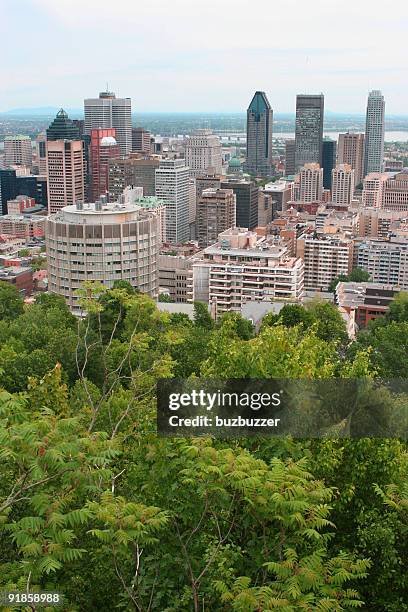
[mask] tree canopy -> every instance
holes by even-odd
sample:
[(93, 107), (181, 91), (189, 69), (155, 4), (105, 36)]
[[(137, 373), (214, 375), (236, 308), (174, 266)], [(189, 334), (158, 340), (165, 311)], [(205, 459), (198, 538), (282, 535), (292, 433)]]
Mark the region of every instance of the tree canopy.
[[(375, 322), (350, 343), (341, 317), (331, 304), (316, 302), (307, 307), (287, 304), (278, 315), (266, 315), (259, 332), (237, 313), (228, 313), (214, 324), (206, 305), (196, 302), (194, 318), (159, 311), (151, 299), (120, 282), (112, 289), (86, 284), (80, 292), (86, 316), (76, 319), (59, 296), (42, 293), (32, 305), (24, 305), (17, 289), (0, 282), (0, 590), (55, 590), (64, 594), (63, 611), (116, 609), (167, 612), (299, 610), (397, 612), (408, 610), (407, 524), (408, 458), (406, 443), (403, 439), (330, 437), (321, 439), (264, 438), (164, 438), (156, 434), (156, 383), (159, 378), (187, 377), (244, 378), (308, 378), (332, 380), (334, 401), (343, 409), (348, 401), (336, 392), (336, 377), (405, 376), (408, 338), (405, 295), (400, 297), (385, 319)], [(369, 408), (388, 397), (369, 395)]]

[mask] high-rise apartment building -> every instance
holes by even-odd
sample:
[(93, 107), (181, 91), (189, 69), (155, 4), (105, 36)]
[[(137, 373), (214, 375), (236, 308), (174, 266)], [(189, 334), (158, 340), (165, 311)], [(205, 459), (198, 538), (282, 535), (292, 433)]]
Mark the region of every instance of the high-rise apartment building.
[(339, 204), (350, 205), (353, 197), (355, 182), (355, 176), (354, 171), (349, 164), (338, 164), (335, 169), (332, 170), (332, 202)]
[(185, 146), (185, 158), (186, 164), (190, 169), (190, 177), (197, 177), (208, 174), (221, 174), (222, 170), (222, 148), (220, 140), (218, 136), (213, 134), (212, 130), (206, 129), (200, 129), (195, 131), (192, 135), (187, 138)]
[(364, 207), (378, 208), (382, 208), (383, 193), (388, 177), (386, 173), (372, 172), (365, 177), (363, 183), (362, 202)]
[(120, 150), (115, 138), (115, 128), (99, 128), (97, 129), (92, 129), (90, 135), (90, 174), (91, 200), (95, 202), (101, 195), (105, 195), (109, 190), (109, 160), (118, 158), (120, 154)]
[(168, 294), (173, 302), (184, 303), (192, 301), (192, 280), (193, 274), (192, 267), (194, 256), (172, 255), (160, 253), (158, 260), (159, 286), (161, 290)]
[(285, 142), (285, 175), (290, 176), (294, 175), (296, 171), (295, 156), (296, 149), (295, 144), (295, 139), (287, 139)]
[(259, 238), (256, 233), (242, 228), (234, 228), (221, 233), (217, 243), (206, 248), (203, 252), (203, 259), (193, 262), (193, 300), (199, 300), (209, 303), (213, 314), (217, 318), (227, 311), (240, 311), (242, 304), (253, 301), (302, 301), (304, 293), (303, 288), (303, 264), (302, 259), (288, 256), (286, 247), (278, 246), (264, 238)]
[(324, 97), (322, 93), (319, 95), (298, 95), (296, 99), (295, 149), (295, 160), (296, 170), (308, 163), (316, 163), (322, 166), (323, 134), (324, 108)]
[(304, 262), (304, 285), (306, 290), (319, 290), (328, 291), (331, 281), (341, 275), (346, 275), (350, 273), (352, 269), (353, 257), (353, 242), (351, 238), (339, 235), (332, 236), (328, 235), (315, 236), (310, 234), (304, 234), (297, 239), (296, 253)]
[(403, 238), (391, 238), (387, 240), (364, 240), (356, 244), (354, 257), (355, 265), (366, 271), (370, 274), (370, 281), (387, 285), (393, 285), (405, 291), (408, 291), (408, 241)]
[(160, 161), (158, 157), (150, 156), (143, 156), (140, 154), (131, 154), (130, 158), (118, 158), (109, 160), (109, 189), (110, 197), (113, 201), (117, 200), (127, 186), (142, 187), (144, 196), (155, 196), (155, 170), (160, 166)]
[(322, 201), (323, 185), (323, 170), (318, 163), (308, 163), (301, 168), (299, 174), (299, 193), (298, 200), (302, 202), (318, 202)]
[(374, 90), (369, 93), (367, 105), (364, 158), (364, 176), (373, 172), (383, 172), (384, 143), (385, 115), (385, 100), (380, 90)]
[(99, 94), (99, 98), (89, 98), (84, 100), (85, 133), (89, 135), (92, 129), (101, 128), (116, 128), (116, 139), (121, 151), (121, 155), (128, 155), (132, 149), (132, 131), (131, 102), (131, 98), (116, 98), (115, 93), (106, 91)]
[(48, 209), (51, 214), (55, 213), (66, 206), (72, 205), (78, 201), (84, 202), (85, 192), (84, 167), (83, 158), (83, 144), (82, 140), (47, 140), (47, 174), (48, 182), (47, 186), (48, 200)]
[(205, 247), (217, 242), (219, 233), (236, 226), (236, 197), (232, 189), (212, 189), (210, 188), (203, 191), (197, 203), (196, 214), (196, 237), (200, 247)]
[(4, 144), (5, 164), (6, 168), (15, 165), (25, 166), (31, 168), (32, 166), (32, 144), (29, 136), (21, 135), (17, 135), (15, 136), (6, 136), (4, 140)]
[(236, 223), (237, 227), (246, 228), (251, 230), (257, 227), (258, 223), (258, 200), (259, 188), (251, 181), (236, 179), (231, 179), (221, 182), (221, 189), (232, 189), (236, 197)]
[(363, 176), (364, 154), (364, 134), (347, 132), (339, 135), (337, 151), (337, 160), (338, 164), (349, 164), (354, 171), (355, 175), (355, 186), (359, 185), (362, 181)]
[(153, 297), (158, 296), (157, 260), (160, 242), (158, 217), (152, 212), (128, 203), (108, 203), (104, 199), (95, 203), (71, 205), (63, 208), (56, 214), (48, 218), (46, 226), (46, 236), (49, 291), (63, 296), (73, 312), (81, 309), (75, 292), (84, 281), (99, 281), (110, 289), (117, 280), (127, 280), (132, 286)]
[(132, 152), (137, 152), (145, 154), (150, 155), (151, 151), (151, 140), (152, 136), (150, 132), (141, 127), (132, 128)]
[(331, 190), (332, 186), (332, 171), (335, 167), (336, 163), (336, 142), (330, 139), (324, 139), (322, 146), (322, 156), (323, 178), (323, 188), (326, 189)]
[(185, 164), (185, 160), (181, 159), (166, 159), (160, 161), (159, 168), (156, 169), (155, 174), (156, 196), (164, 201), (166, 208), (166, 241), (173, 243), (183, 242), (189, 239), (189, 206), (190, 202), (189, 193), (189, 168)]
[(360, 207), (359, 212), (358, 235), (364, 237), (381, 238), (386, 239), (390, 233), (391, 225), (397, 221), (406, 218), (408, 209), (400, 211), (387, 210), (375, 208), (366, 208)]
[(256, 91), (247, 111), (247, 134), (245, 171), (262, 176), (270, 176), (272, 173), (272, 140), (273, 112), (265, 92)]

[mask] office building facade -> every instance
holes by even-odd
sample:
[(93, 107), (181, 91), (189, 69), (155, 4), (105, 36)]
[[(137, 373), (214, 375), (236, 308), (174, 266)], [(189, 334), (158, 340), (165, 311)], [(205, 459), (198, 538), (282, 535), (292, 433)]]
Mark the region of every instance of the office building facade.
[(322, 166), (323, 138), (324, 104), (324, 97), (321, 93), (320, 95), (298, 95), (296, 99), (295, 147), (295, 163), (297, 172), (303, 166), (308, 163), (316, 163)]
[(91, 201), (96, 201), (102, 195), (106, 195), (109, 190), (109, 160), (118, 158), (120, 154), (120, 149), (115, 138), (116, 133), (115, 128), (99, 129), (92, 129), (90, 135), (90, 184), (91, 190), (90, 197)]
[(337, 160), (338, 164), (349, 164), (355, 173), (355, 184), (357, 187), (361, 183), (363, 178), (364, 156), (364, 134), (347, 132), (339, 135), (337, 153)]
[(15, 136), (6, 136), (4, 140), (4, 144), (5, 164), (6, 168), (14, 165), (25, 166), (31, 169), (32, 165), (32, 144), (29, 136), (21, 135), (17, 135)]
[(116, 98), (115, 93), (106, 91), (99, 94), (99, 98), (89, 98), (84, 100), (84, 133), (90, 135), (92, 129), (103, 128), (115, 128), (116, 132), (116, 138), (122, 156), (128, 155), (132, 150), (132, 131), (131, 102), (131, 98)]
[(247, 132), (246, 155), (246, 161), (244, 165), (244, 170), (249, 173), (259, 176), (270, 176), (272, 173), (272, 143), (273, 111), (264, 91), (256, 91), (247, 111)]
[(220, 233), (236, 225), (236, 197), (232, 189), (212, 189), (210, 188), (203, 191), (197, 203), (196, 214), (196, 237), (200, 247), (206, 247), (216, 242)]
[(296, 150), (295, 143), (295, 139), (287, 139), (285, 142), (285, 176), (292, 176), (296, 173), (295, 154)]
[(136, 152), (145, 154), (150, 156), (151, 150), (151, 142), (152, 136), (150, 132), (141, 127), (132, 128), (132, 152)]
[(336, 165), (336, 150), (337, 146), (335, 141), (330, 139), (324, 139), (322, 146), (322, 156), (323, 178), (323, 188), (328, 190), (332, 190), (332, 171)]
[(384, 144), (385, 116), (385, 100), (380, 90), (374, 90), (369, 93), (367, 105), (366, 118), (365, 143), (364, 156), (364, 176), (374, 172), (383, 172)]
[(47, 143), (47, 186), (48, 208), (50, 214), (54, 214), (59, 210), (66, 206), (72, 205), (79, 201), (83, 202), (85, 197), (85, 182), (83, 156), (83, 144), (82, 140), (49, 140)]
[(223, 189), (232, 189), (236, 197), (236, 223), (237, 227), (246, 228), (251, 230), (257, 227), (258, 223), (258, 201), (259, 189), (252, 181), (236, 179), (231, 179), (224, 181), (222, 181), (220, 187)]
[(221, 142), (218, 136), (213, 134), (212, 130), (206, 129), (200, 129), (195, 131), (192, 135), (187, 138), (185, 146), (185, 158), (186, 164), (190, 169), (190, 177), (197, 177), (209, 174), (222, 174), (222, 151)]
[(158, 157), (148, 156), (143, 156), (139, 154), (131, 154), (130, 158), (118, 158), (109, 160), (109, 189), (110, 197), (113, 201), (117, 200), (127, 186), (143, 187), (143, 195), (148, 196), (155, 196), (155, 170), (160, 166), (160, 161)]
[(181, 159), (166, 159), (160, 161), (160, 165), (155, 172), (155, 186), (156, 196), (165, 202), (166, 210), (166, 241), (172, 243), (186, 242), (189, 238), (189, 211), (190, 201), (189, 168), (185, 164), (185, 160)]

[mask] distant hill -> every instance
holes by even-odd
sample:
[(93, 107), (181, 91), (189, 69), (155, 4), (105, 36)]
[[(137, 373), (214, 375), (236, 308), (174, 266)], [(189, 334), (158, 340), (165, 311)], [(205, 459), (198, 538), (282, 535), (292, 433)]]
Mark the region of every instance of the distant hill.
[[(5, 117), (32, 118), (30, 117), (54, 117), (60, 109), (62, 107), (36, 107), (32, 108), (20, 108), (8, 110), (9, 111), (0, 112), (0, 116)], [(80, 118), (83, 114), (82, 109), (67, 108), (63, 107), (68, 114), (71, 118)]]

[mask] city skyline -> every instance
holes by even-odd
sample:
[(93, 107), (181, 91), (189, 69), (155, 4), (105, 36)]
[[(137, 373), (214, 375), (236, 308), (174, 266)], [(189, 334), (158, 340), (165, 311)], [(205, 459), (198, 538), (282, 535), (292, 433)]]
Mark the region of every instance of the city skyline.
[[(296, 93), (325, 93), (328, 109), (334, 112), (364, 113), (367, 92), (373, 89), (381, 89), (387, 100), (388, 115), (404, 115), (407, 95), (403, 31), (408, 21), (408, 8), (400, 1), (394, 2), (392, 15), (375, 9), (381, 3), (363, 0), (358, 5), (337, 0), (327, 3), (316, 1), (311, 8), (289, 0), (282, 16), (262, 0), (259, 7), (263, 16), (256, 28), (247, 30), (249, 4), (241, 0), (215, 8), (214, 2), (198, 3), (193, 7), (185, 0), (174, 3), (156, 3), (140, 8), (126, 0), (110, 3), (70, 1), (22, 0), (17, 7), (11, 0), (5, 0), (0, 28), (4, 45), (4, 86), (0, 102), (1, 112), (17, 108), (32, 108), (51, 105), (81, 108), (83, 99), (103, 89), (106, 83), (120, 96), (132, 97), (134, 111), (171, 112), (239, 112), (247, 107), (248, 91), (265, 90), (275, 112), (294, 112)], [(30, 53), (15, 47), (13, 40), (17, 28), (20, 36), (28, 36)], [(44, 51), (42, 31), (47, 32), (47, 44), (53, 51), (53, 63)], [(217, 31), (217, 39), (197, 36), (197, 23), (202, 31)], [(393, 49), (392, 66), (384, 48)], [(290, 29), (278, 27), (283, 19)], [(343, 45), (342, 31), (347, 40), (347, 49)], [(210, 90), (218, 96), (202, 96)], [(96, 60), (104, 58), (103, 65)]]

